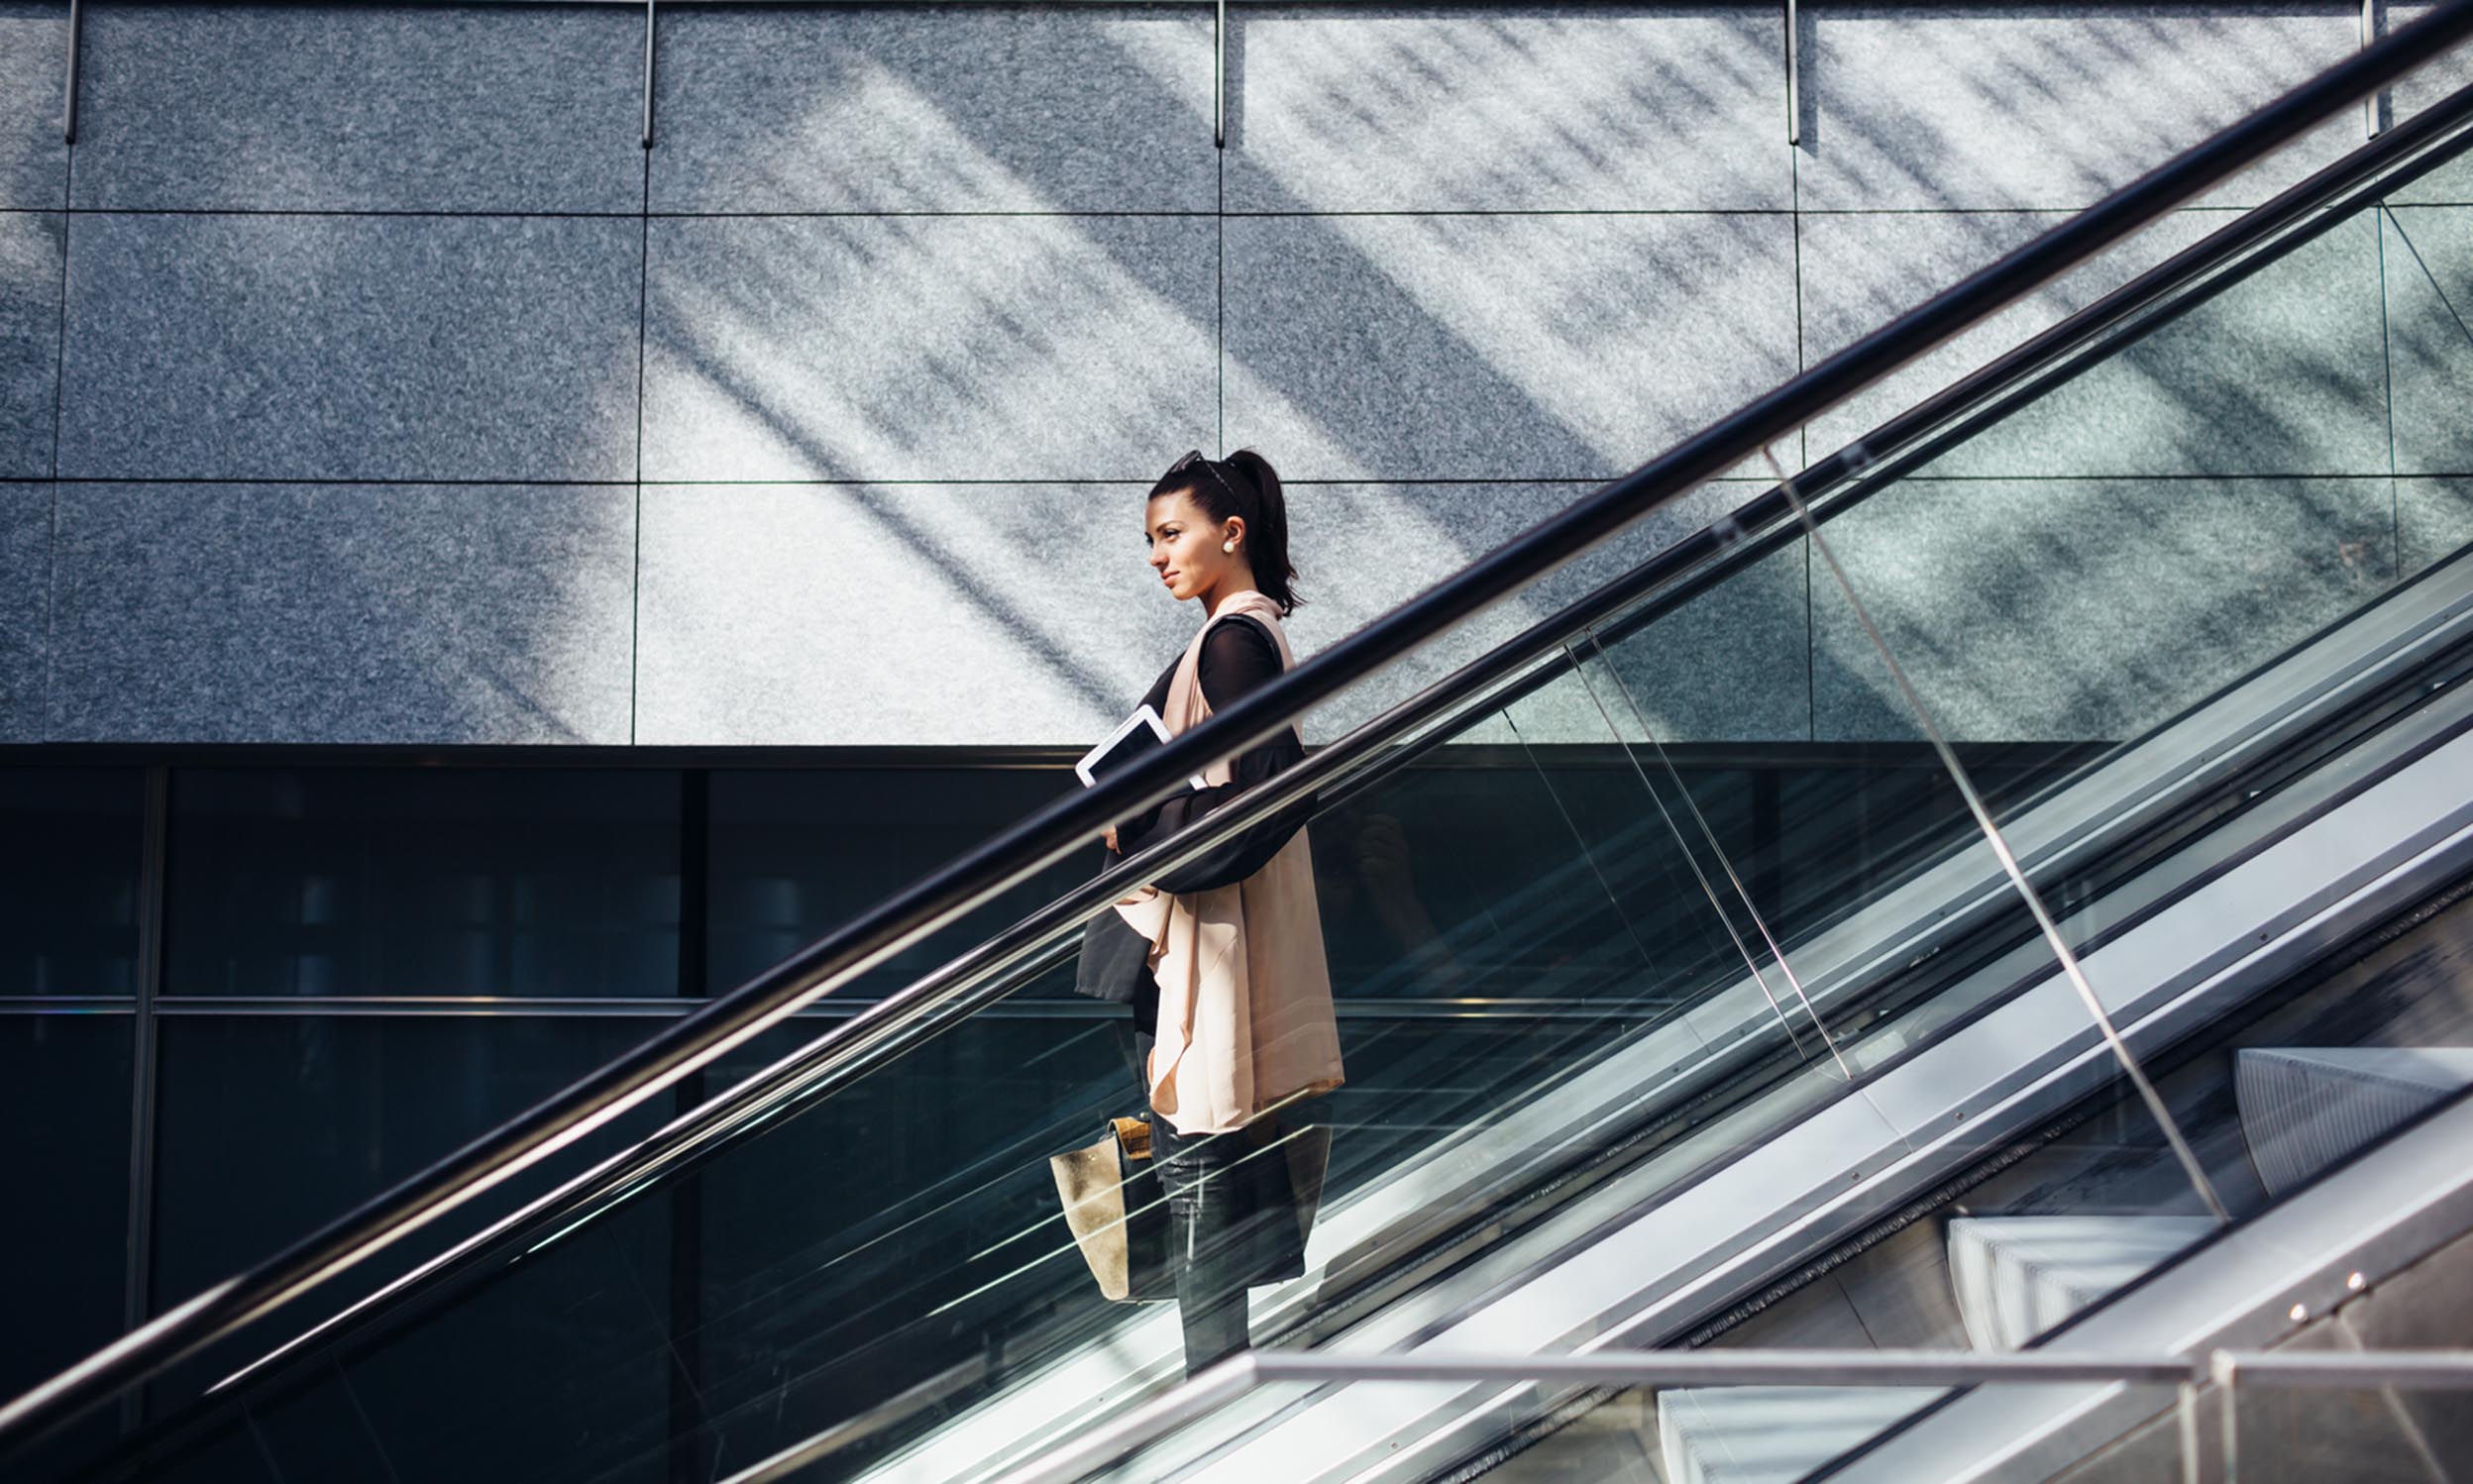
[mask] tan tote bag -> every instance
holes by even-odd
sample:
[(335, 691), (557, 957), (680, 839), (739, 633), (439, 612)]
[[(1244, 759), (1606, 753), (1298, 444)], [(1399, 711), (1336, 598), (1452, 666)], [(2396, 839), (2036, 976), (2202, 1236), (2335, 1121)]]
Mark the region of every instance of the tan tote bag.
[(1151, 1155), (1149, 1123), (1136, 1117), (1119, 1117), (1097, 1143), (1049, 1157), (1069, 1230), (1106, 1298), (1121, 1302), (1161, 1302), (1175, 1299), (1173, 1276), (1167, 1265), (1169, 1215)]
[[(1119, 1117), (1098, 1142), (1048, 1159), (1067, 1224), (1104, 1297), (1117, 1302), (1166, 1302), (1175, 1300), (1174, 1276), (1168, 1262), (1170, 1220), (1163, 1188), (1152, 1160), (1149, 1123), (1137, 1117)], [(1278, 1160), (1261, 1174), (1274, 1181), (1286, 1177), (1279, 1198), (1292, 1214), (1294, 1224), (1275, 1221), (1266, 1246), (1251, 1249), (1259, 1264), (1252, 1281), (1257, 1285), (1302, 1276), (1305, 1248), (1324, 1194), (1333, 1132), (1328, 1124), (1316, 1124), (1283, 1131)]]

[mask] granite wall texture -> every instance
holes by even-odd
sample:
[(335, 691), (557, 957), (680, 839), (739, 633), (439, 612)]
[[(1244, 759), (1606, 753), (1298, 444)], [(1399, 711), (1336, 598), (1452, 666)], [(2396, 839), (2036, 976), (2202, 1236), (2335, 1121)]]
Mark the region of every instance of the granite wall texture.
[[(1803, 6), (1799, 144), (1790, 145), (1778, 5), (1232, 6), (1227, 149), (1214, 149), (1208, 5), (669, 5), (659, 17), (654, 149), (641, 149), (642, 12), (598, 4), (86, 4), (75, 144), (60, 140), (66, 0), (0, 0), (0, 741), (1045, 744), (1081, 742), (1119, 714), (1191, 629), (1139, 565), (1138, 493), (1183, 449), (1262, 448), (1293, 480), (1309, 651), (2355, 48), (2360, 10), (2347, 3)], [(1935, 468), (1844, 525), (1839, 555), (1958, 734), (1989, 738), (2111, 735), (2473, 537), (2473, 168), (2444, 169)], [(1839, 740), (1908, 733), (1841, 595), (1798, 545), (1621, 647), (1612, 659), (1656, 728), (1674, 739)], [(1783, 461), (1815, 458), (2360, 142), (2351, 116), (1808, 428)], [(1316, 719), (1323, 735), (1762, 485), (1756, 463)], [(1585, 696), (1524, 718), (1553, 736), (1606, 735)], [(2394, 90), (2394, 116), (2473, 77), (2463, 62)]]

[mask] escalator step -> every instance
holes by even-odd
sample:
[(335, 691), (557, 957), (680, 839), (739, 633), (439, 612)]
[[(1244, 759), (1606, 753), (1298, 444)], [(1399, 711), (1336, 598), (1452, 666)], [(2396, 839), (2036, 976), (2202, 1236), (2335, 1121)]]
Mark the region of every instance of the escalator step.
[(1789, 1484), (1929, 1404), (1942, 1393), (1934, 1388), (1855, 1387), (1842, 1388), (1743, 1387), (1667, 1390), (1658, 1396), (1660, 1443), (1667, 1484)]
[(2271, 1195), (2282, 1194), (2473, 1082), (2473, 1048), (2245, 1048), (2236, 1054), (2235, 1088), (2241, 1122), (2260, 1178)]
[(1948, 1234), (1949, 1264), (1959, 1310), (1974, 1348), (1986, 1351), (2011, 1351), (2133, 1280), (2214, 1228), (2209, 1218), (2165, 1216), (2018, 1216), (1952, 1219)]

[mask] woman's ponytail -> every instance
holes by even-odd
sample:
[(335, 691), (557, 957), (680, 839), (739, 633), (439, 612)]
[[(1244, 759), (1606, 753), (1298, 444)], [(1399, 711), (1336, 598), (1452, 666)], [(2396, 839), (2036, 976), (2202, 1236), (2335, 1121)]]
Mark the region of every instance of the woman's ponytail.
[(1274, 601), (1284, 616), (1304, 603), (1296, 590), (1297, 572), (1289, 556), (1289, 524), (1281, 481), (1269, 462), (1251, 449), (1239, 449), (1224, 461), (1212, 461), (1190, 452), (1153, 485), (1145, 499), (1180, 493), (1189, 495), (1200, 510), (1216, 523), (1239, 516), (1245, 520), (1246, 554), (1256, 588)]
[(1255, 495), (1253, 521), (1247, 542), (1256, 588), (1277, 603), (1283, 616), (1304, 604), (1296, 588), (1298, 575), (1289, 555), (1289, 524), (1281, 481), (1267, 458), (1248, 448), (1233, 452), (1224, 463), (1234, 476), (1248, 484)]

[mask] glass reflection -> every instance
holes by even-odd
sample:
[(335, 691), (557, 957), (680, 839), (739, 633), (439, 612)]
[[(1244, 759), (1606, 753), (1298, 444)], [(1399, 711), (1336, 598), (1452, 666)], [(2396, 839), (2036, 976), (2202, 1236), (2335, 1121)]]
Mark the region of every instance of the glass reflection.
[(172, 781), (166, 994), (231, 996), (664, 996), (676, 994), (680, 903), (680, 778), (667, 770), (503, 769), (186, 769)]
[[(712, 771), (709, 787), (709, 892), (707, 984), (713, 995), (735, 988), (1001, 829), (1079, 786), (1068, 766), (1027, 763), (1018, 766), (867, 767)], [(891, 993), (1088, 877), (1097, 867), (1102, 850), (1064, 859), (853, 983), (841, 994), (856, 997)]]
[(143, 771), (44, 767), (0, 769), (0, 839), (10, 844), (0, 855), (0, 996), (125, 996), (135, 993), (138, 895), (143, 839)]
[(8, 1343), (0, 1345), (0, 1396), (13, 1396), (118, 1334), (122, 1325), (126, 1251), (133, 1024), (127, 1014), (0, 1014), (0, 1158), (11, 1172), (13, 1219), (0, 1222), (0, 1274), (9, 1275)]

